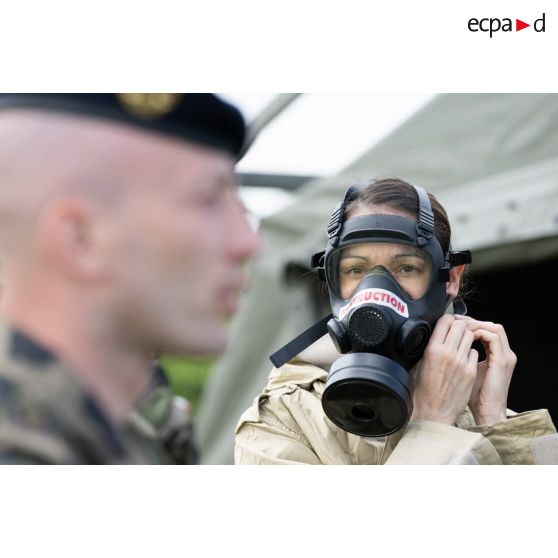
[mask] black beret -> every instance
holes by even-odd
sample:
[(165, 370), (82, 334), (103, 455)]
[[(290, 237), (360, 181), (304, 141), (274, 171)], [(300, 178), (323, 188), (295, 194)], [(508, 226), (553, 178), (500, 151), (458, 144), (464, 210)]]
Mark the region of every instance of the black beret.
[(236, 158), (240, 157), (245, 139), (245, 124), (242, 116), (237, 108), (212, 94), (204, 93), (131, 93), (109, 94), (69, 93), (47, 94), (0, 94), (0, 109), (25, 107), (53, 111), (61, 111), (99, 117), (133, 125), (141, 128), (175, 136), (228, 151)]

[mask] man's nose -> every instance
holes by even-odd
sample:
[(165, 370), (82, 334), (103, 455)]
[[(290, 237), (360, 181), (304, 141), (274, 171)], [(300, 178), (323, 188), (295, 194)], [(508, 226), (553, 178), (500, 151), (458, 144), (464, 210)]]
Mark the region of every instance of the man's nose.
[(245, 208), (239, 203), (235, 206), (233, 226), (231, 228), (231, 250), (235, 259), (244, 261), (249, 259), (257, 253), (260, 248), (261, 244), (260, 236), (255, 227), (249, 221)]

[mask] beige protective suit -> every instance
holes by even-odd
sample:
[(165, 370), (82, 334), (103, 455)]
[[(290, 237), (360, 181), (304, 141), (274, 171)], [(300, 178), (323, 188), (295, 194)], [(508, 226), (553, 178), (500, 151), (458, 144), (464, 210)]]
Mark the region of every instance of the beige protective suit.
[(510, 411), (507, 420), (486, 426), (476, 426), (471, 411), (465, 410), (453, 426), (422, 420), (411, 420), (404, 429), (388, 437), (368, 438), (351, 434), (339, 428), (328, 419), (321, 406), (321, 398), (331, 363), (340, 356), (328, 336), (324, 336), (283, 367), (271, 371), (268, 384), (262, 393), (242, 415), (236, 429), (235, 464), (543, 464), (558, 463), (558, 435), (547, 410), (532, 411), (516, 414)]

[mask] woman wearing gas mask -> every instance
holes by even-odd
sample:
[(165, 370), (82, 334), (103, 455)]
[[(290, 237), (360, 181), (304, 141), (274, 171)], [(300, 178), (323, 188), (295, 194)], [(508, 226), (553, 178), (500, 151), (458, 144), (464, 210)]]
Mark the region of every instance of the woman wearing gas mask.
[[(467, 316), (459, 293), (464, 266), (471, 261), (469, 252), (453, 252), (450, 243), (451, 228), (445, 211), (433, 195), (396, 178), (349, 187), (342, 202), (334, 209), (328, 229), (329, 240), (325, 251), (314, 255), (313, 263), (326, 283), (333, 313), (270, 357), (275, 366), (264, 391), (240, 419), (236, 432), (235, 457), (236, 464), (525, 464), (558, 462), (557, 432), (546, 409), (516, 414), (506, 409), (508, 390), (516, 360), (502, 326), (491, 322), (481, 322)], [(482, 362), (472, 344), (475, 340), (482, 342), (488, 358)]]

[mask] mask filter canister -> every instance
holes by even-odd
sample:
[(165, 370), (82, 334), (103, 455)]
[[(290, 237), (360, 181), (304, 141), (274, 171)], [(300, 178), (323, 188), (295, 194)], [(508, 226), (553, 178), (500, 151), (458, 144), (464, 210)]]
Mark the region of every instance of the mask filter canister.
[(412, 410), (412, 379), (408, 372), (392, 359), (373, 353), (358, 352), (344, 355), (335, 361), (331, 368), (322, 398), (322, 405), (325, 413), (335, 424), (348, 432), (363, 436), (385, 436), (397, 431), (404, 426)]

